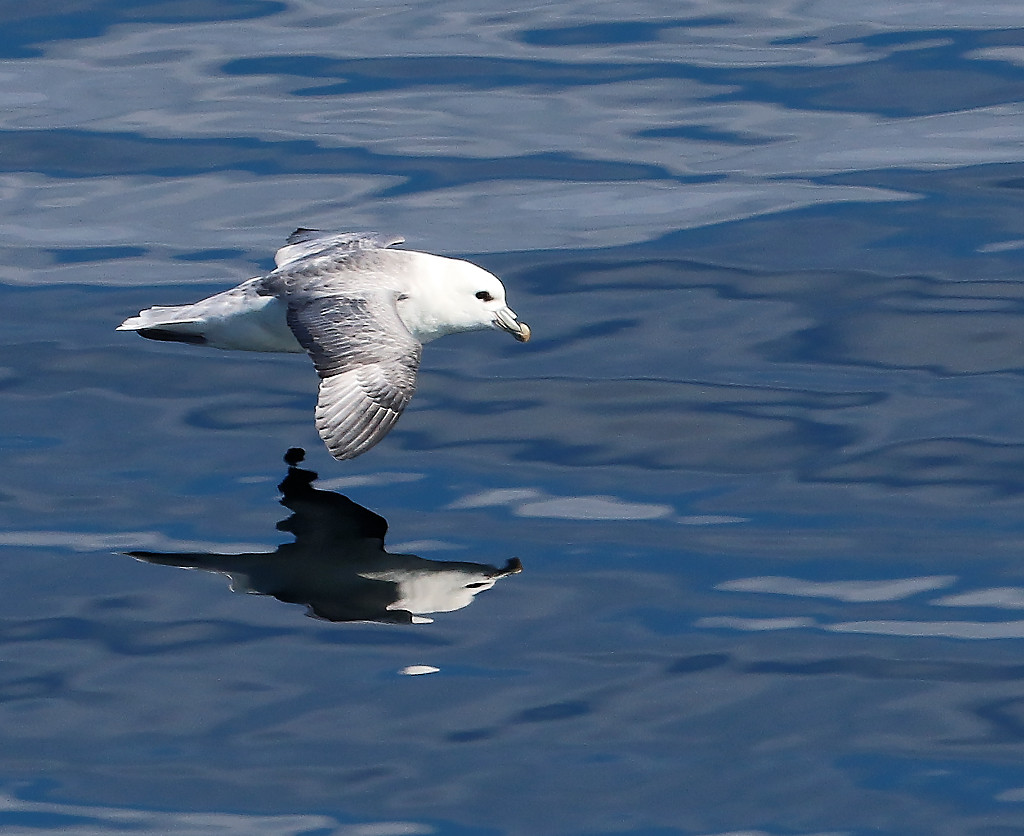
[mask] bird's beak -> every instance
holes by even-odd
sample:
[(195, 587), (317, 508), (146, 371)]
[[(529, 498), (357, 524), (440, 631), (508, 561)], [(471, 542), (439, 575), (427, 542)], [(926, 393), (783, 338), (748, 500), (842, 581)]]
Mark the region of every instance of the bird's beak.
[(506, 562), (505, 566), (491, 573), (491, 577), (498, 579), (523, 572), (523, 567), (519, 558), (511, 558)]
[(506, 331), (512, 334), (517, 341), (522, 342), (530, 341), (531, 333), (529, 326), (524, 322), (518, 320), (515, 313), (509, 307), (505, 307), (498, 310), (493, 325), (498, 328)]

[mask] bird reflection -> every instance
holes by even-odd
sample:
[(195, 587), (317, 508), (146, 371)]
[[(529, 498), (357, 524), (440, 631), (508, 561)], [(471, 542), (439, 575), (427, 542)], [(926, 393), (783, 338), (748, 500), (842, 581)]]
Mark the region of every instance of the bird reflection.
[(289, 472), (279, 486), (283, 496), (280, 502), (293, 513), (276, 528), (294, 534), (295, 542), (280, 545), (275, 552), (242, 554), (129, 552), (130, 556), (150, 563), (198, 569), (229, 575), (233, 591), (269, 595), (283, 602), (307, 605), (307, 615), (334, 622), (431, 623), (425, 613), (450, 612), (467, 606), (478, 593), (492, 587), (497, 580), (523, 571), (519, 558), (511, 558), (503, 568), (472, 562), (441, 562), (384, 550), (387, 520), (342, 495), (312, 487), (317, 473), (297, 467), (306, 454), (299, 448), (291, 448), (285, 457)]

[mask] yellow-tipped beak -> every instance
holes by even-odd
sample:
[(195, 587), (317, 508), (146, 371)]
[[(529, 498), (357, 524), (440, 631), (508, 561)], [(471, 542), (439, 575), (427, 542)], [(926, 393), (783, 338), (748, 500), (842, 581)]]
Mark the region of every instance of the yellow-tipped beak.
[(531, 338), (531, 331), (528, 325), (524, 322), (518, 320), (514, 312), (508, 308), (503, 308), (496, 312), (496, 317), (494, 321), (495, 326), (512, 334), (517, 341), (526, 343)]

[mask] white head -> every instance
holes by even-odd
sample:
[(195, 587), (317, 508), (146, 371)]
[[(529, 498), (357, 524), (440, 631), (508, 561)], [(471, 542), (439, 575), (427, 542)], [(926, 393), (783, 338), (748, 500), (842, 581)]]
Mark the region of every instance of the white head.
[(417, 281), (409, 293), (399, 299), (398, 312), (405, 324), (420, 342), (425, 342), (447, 334), (495, 328), (509, 332), (521, 343), (530, 339), (530, 328), (507, 306), (504, 287), (499, 279), (485, 270), (469, 262), (416, 252), (417, 258), (413, 266)]
[(415, 614), (450, 612), (467, 607), (477, 594), (493, 587), (497, 579), (482, 572), (477, 573), (455, 570), (439, 570), (434, 571), (396, 572), (389, 579), (397, 584), (397, 600), (387, 606), (388, 610), (406, 610)]
[[(398, 588), (395, 601), (387, 606), (387, 610), (405, 610), (417, 614), (454, 611), (468, 606), (477, 594), (493, 587), (497, 580), (522, 572), (522, 565), (518, 558), (512, 558), (501, 568), (478, 563), (430, 561), (413, 558), (419, 562), (415, 568), (397, 568), (386, 573), (379, 573), (371, 576), (395, 582)], [(406, 557), (399, 555), (388, 555), (392, 558)]]

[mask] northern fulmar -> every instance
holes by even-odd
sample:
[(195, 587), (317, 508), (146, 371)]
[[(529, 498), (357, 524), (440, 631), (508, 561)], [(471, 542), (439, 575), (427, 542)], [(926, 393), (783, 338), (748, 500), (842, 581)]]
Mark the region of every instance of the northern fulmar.
[(362, 233), (327, 234), (300, 227), (276, 253), (274, 271), (190, 305), (151, 307), (124, 321), (117, 330), (132, 331), (150, 339), (198, 344), (224, 349), (270, 352), (308, 352), (320, 377), (315, 419), (319, 434), (336, 460), (356, 457), (375, 445), (390, 431), (413, 396), (423, 343), (448, 334), (497, 328), (526, 343), (531, 329), (508, 307), (502, 282), (488, 271), (464, 260), (393, 248), (405, 239)]

